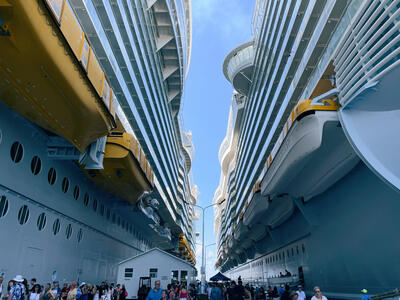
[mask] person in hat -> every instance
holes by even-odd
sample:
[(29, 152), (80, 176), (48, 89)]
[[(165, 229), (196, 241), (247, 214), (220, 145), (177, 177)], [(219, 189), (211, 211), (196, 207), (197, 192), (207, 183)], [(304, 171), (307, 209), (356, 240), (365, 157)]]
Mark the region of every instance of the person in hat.
[(23, 300), (25, 299), (26, 291), (25, 287), (23, 284), (24, 279), (21, 275), (17, 275), (14, 279), (15, 284), (11, 287), (10, 292), (9, 290), (8, 300)]
[(306, 299), (306, 295), (304, 291), (302, 289), (302, 285), (298, 285), (298, 290), (296, 292), (298, 295), (298, 300), (304, 300)]
[(59, 281), (55, 280), (54, 282), (53, 280), (53, 285), (52, 292), (55, 298), (55, 300), (61, 300), (61, 294), (62, 292), (60, 287), (59, 286)]
[(70, 285), (69, 291), (67, 295), (67, 300), (76, 300), (77, 294), (77, 284), (76, 282), (72, 282)]
[(361, 300), (371, 300), (371, 298), (367, 293), (369, 292), (365, 289), (362, 289), (361, 291), (363, 295), (362, 294)]

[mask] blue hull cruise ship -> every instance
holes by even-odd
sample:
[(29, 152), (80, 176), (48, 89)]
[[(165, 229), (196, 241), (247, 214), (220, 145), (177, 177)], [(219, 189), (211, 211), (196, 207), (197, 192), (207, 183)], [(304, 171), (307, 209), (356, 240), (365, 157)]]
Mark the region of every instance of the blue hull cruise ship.
[(400, 219), (397, 214), (400, 209), (400, 161), (399, 152), (400, 104), (398, 100), (400, 71), (400, 1), (394, 0), (320, 0), (277, 1), (257, 0), (253, 20), (253, 40), (239, 46), (227, 55), (223, 65), (223, 72), (234, 88), (227, 133), (218, 153), (221, 166), (220, 182), (214, 196), (215, 210), (215, 232), (217, 236), (217, 267), (229, 278), (266, 286), (295, 285), (302, 284), (308, 296), (313, 295), (313, 287), (318, 285), (328, 298), (341, 299), (360, 299), (362, 289), (366, 288), (372, 294), (388, 293), (398, 287), (400, 243), (397, 238)]

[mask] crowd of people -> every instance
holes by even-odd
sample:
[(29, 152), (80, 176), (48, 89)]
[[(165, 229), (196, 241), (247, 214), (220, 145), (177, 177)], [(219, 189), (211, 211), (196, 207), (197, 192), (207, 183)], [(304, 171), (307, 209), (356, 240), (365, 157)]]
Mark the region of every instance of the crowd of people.
[[(283, 285), (279, 288), (269, 286), (266, 291), (263, 287), (255, 287), (249, 284), (244, 285), (240, 278), (237, 285), (235, 281), (227, 283), (207, 283), (205, 287), (208, 300), (306, 300), (306, 295), (301, 285), (298, 285), (296, 290), (292, 289), (289, 285)], [(200, 283), (196, 286), (191, 284), (188, 290), (185, 285), (168, 285), (167, 289), (163, 290), (160, 287), (160, 282), (156, 280), (154, 288), (146, 293), (148, 294), (138, 298), (141, 300), (198, 300), (197, 298), (200, 293)], [(327, 300), (327, 298), (323, 295), (319, 287), (314, 287), (314, 294), (311, 300)]]
[(128, 295), (124, 285), (116, 284), (115, 286), (113, 283), (109, 285), (107, 281), (103, 282), (99, 286), (83, 282), (71, 282), (70, 284), (64, 283), (62, 289), (59, 285), (59, 282), (56, 280), (52, 283), (47, 283), (43, 285), (38, 283), (35, 278), (32, 278), (29, 284), (27, 279), (22, 277), (21, 275), (17, 275), (14, 279), (9, 281), (6, 286), (3, 282), (3, 277), (0, 276), (0, 300), (125, 300)]

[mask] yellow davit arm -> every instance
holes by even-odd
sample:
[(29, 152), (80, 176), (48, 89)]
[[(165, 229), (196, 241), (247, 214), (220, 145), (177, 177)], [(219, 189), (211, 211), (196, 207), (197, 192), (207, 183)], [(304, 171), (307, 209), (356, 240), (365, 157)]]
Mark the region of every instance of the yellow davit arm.
[(99, 138), (106, 135), (116, 126), (115, 122), (111, 88), (95, 56), (70, 7), (65, 0), (0, 0), (0, 68), (0, 100), (15, 111), (44, 128), (68, 140), (78, 149), (83, 152), (88, 145)]

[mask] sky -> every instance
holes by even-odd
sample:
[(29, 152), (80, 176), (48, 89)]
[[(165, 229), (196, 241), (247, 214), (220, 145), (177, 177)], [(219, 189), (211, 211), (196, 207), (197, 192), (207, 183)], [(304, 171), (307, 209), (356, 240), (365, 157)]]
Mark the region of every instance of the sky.
[[(191, 131), (195, 149), (195, 155), (192, 167), (195, 182), (198, 186), (200, 193), (197, 204), (202, 206), (211, 205), (215, 191), (218, 186), (221, 171), (218, 156), (219, 147), (226, 133), (229, 110), (233, 89), (231, 84), (225, 79), (222, 70), (223, 59), (235, 46), (252, 39), (251, 24), (255, 4), (255, 0), (192, 0), (192, 48), (190, 68), (185, 85), (183, 104), (183, 110), (184, 126), (186, 131)], [(212, 207), (205, 212), (205, 244), (208, 245), (216, 242), (213, 229), (214, 218)], [(207, 279), (217, 272), (214, 268), (216, 257), (216, 249), (214, 245), (206, 248), (207, 267), (206, 272)], [(196, 250), (197, 265), (200, 274), (201, 258), (201, 235)], [(196, 224), (196, 231), (201, 232), (202, 216)]]

